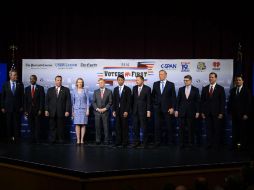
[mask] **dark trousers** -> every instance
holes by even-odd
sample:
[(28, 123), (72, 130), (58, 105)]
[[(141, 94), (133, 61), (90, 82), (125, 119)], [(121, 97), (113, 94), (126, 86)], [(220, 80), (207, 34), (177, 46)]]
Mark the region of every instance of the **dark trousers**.
[(155, 131), (155, 142), (157, 143), (161, 143), (162, 137), (162, 128), (164, 125), (165, 123), (165, 128), (167, 132), (168, 136), (168, 143), (173, 143), (174, 141), (174, 132), (173, 130), (172, 117), (174, 117), (167, 112), (162, 112), (162, 111), (158, 109), (154, 109), (154, 113)]
[(148, 119), (146, 115), (142, 113), (137, 112), (137, 113), (133, 115), (133, 119), (134, 133), (134, 142), (136, 143), (140, 143), (141, 139), (140, 138), (140, 130), (142, 127), (143, 131), (143, 143), (146, 144), (148, 140), (147, 127), (148, 127), (147, 125), (147, 121)]
[(194, 144), (194, 137), (196, 124), (195, 119), (194, 117), (180, 117), (179, 129), (180, 143), (182, 145), (184, 145), (186, 141), (185, 137), (187, 136), (188, 138), (188, 143), (190, 144)]
[(204, 125), (203, 124), (203, 119), (199, 118), (197, 118), (196, 120), (195, 118), (194, 130), (195, 142), (199, 147), (202, 143), (202, 132), (203, 134), (202, 130)]
[(129, 131), (128, 122), (128, 117), (126, 118), (122, 116), (124, 115), (117, 113), (116, 118), (116, 127), (115, 125), (116, 133), (116, 144), (121, 144), (126, 145), (128, 144), (128, 140), (129, 134), (128, 136)]
[(248, 118), (247, 120), (243, 120), (242, 117), (234, 115), (232, 117), (232, 140), (233, 146), (235, 146), (239, 143), (244, 147), (246, 147), (248, 138), (248, 133), (247, 129), (248, 125)]
[(0, 114), (0, 124), (1, 122), (0, 129), (0, 142), (2, 140), (6, 140), (7, 136), (6, 121), (5, 113), (4, 115), (1, 111)]
[(207, 116), (206, 114), (207, 135), (207, 140), (208, 146), (215, 146), (219, 147), (220, 143), (221, 143), (222, 133), (222, 125), (223, 119), (219, 119), (217, 115), (208, 114)]
[(63, 143), (65, 139), (64, 138), (64, 131), (65, 123), (65, 119), (64, 117), (60, 117), (54, 116), (56, 117), (50, 117), (49, 122), (49, 141), (52, 143), (56, 142)]
[(40, 130), (41, 116), (38, 115), (38, 111), (34, 110), (33, 110), (29, 113), (28, 118), (28, 122), (31, 132), (31, 137), (32, 141), (37, 142), (39, 142), (40, 138)]
[(96, 111), (95, 116), (95, 121), (96, 137), (96, 143), (100, 143), (101, 141), (102, 136), (101, 135), (101, 121), (103, 125), (104, 135), (104, 142), (107, 143), (109, 142), (109, 129), (108, 125), (109, 121), (109, 114), (108, 112), (102, 113), (104, 114), (98, 113)]
[(17, 140), (20, 136), (21, 121), (20, 114), (19, 112), (6, 112), (6, 122), (7, 132), (7, 136), (8, 140), (11, 140), (12, 136), (13, 137)]

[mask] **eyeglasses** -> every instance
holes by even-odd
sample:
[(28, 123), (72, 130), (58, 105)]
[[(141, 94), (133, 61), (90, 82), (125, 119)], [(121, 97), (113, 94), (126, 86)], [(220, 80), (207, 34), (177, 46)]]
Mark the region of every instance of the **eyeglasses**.
[(184, 79), (184, 83), (185, 82), (191, 81), (188, 79)]

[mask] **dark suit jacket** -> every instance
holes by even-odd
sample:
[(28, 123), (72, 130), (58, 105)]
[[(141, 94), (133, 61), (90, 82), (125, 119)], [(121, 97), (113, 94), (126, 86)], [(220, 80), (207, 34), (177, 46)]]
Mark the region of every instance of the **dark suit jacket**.
[(39, 111), (43, 111), (44, 109), (45, 102), (45, 98), (44, 87), (40, 86), (41, 85), (36, 84), (34, 96), (34, 98), (32, 98), (31, 89), (31, 85), (25, 88), (24, 103), (24, 111), (30, 113), (33, 105), (34, 111), (38, 112)]
[(8, 81), (4, 83), (2, 88), (1, 107), (2, 108), (4, 108), (6, 112), (19, 112), (22, 107), (23, 109), (23, 101), (24, 91), (24, 87), (22, 82), (16, 82), (16, 87), (15, 94), (12, 93), (11, 88), (10, 81)]
[(221, 85), (216, 84), (212, 95), (210, 98), (209, 93), (209, 87), (210, 85), (203, 87), (201, 95), (201, 113), (203, 113), (206, 115), (211, 114), (215, 116), (219, 114), (225, 114), (225, 94), (224, 87), (220, 86)]
[(160, 86), (160, 81), (156, 81), (158, 82), (154, 82), (153, 87), (152, 95), (153, 99), (153, 105), (154, 109), (158, 109), (163, 112), (168, 112), (169, 107), (170, 108), (174, 108), (175, 110), (176, 100), (176, 96), (175, 87), (174, 83), (167, 81), (165, 86), (164, 89), (163, 93), (161, 95)]
[(186, 98), (185, 91), (185, 86), (181, 87), (180, 86), (178, 93), (176, 107), (176, 111), (180, 112), (179, 113), (179, 117), (183, 117), (187, 116), (188, 117), (195, 117), (195, 114), (198, 113), (199, 113), (200, 104), (200, 100), (199, 89), (193, 86), (191, 86), (191, 90), (188, 99)]
[(230, 92), (228, 104), (228, 109), (229, 113), (233, 114), (235, 116), (243, 117), (241, 116), (246, 115), (250, 116), (251, 108), (251, 95), (248, 89), (243, 85), (242, 89), (241, 90), (239, 95), (236, 95), (236, 90), (237, 88), (235, 87), (230, 90)]
[(71, 97), (69, 89), (63, 86), (61, 86), (58, 97), (57, 98), (55, 87), (52, 87), (48, 89), (46, 96), (45, 107), (45, 111), (48, 111), (50, 117), (56, 117), (54, 116), (61, 117), (65, 117), (65, 112), (67, 112), (71, 113)]
[[(118, 86), (114, 88), (113, 95), (113, 111), (114, 111), (118, 114), (123, 114), (125, 112), (130, 112), (131, 104), (131, 89), (127, 86), (124, 85), (124, 87), (122, 91), (121, 98), (119, 95), (119, 88)], [(119, 105), (120, 103), (120, 107), (119, 109)]]
[(105, 89), (103, 96), (103, 99), (101, 99), (101, 94), (100, 89), (95, 90), (93, 96), (93, 103), (92, 103), (95, 113), (97, 108), (98, 108), (102, 109), (100, 108), (107, 108), (105, 109), (109, 110), (112, 104), (113, 99), (112, 96), (112, 91), (106, 88)]
[(133, 87), (132, 95), (132, 99), (133, 109), (132, 107), (133, 114), (137, 114), (138, 113), (146, 116), (147, 112), (147, 111), (151, 111), (151, 88), (149, 86), (145, 85), (144, 84), (140, 93), (140, 96), (138, 96), (138, 85), (137, 85)]

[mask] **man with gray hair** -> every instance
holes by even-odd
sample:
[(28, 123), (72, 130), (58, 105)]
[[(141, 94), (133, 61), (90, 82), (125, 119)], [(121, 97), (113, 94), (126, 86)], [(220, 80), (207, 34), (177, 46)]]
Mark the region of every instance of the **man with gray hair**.
[(21, 113), (23, 110), (23, 104), (24, 88), (23, 83), (18, 81), (18, 74), (16, 70), (10, 70), (9, 75), (10, 80), (3, 84), (2, 90), (1, 105), (1, 111), (6, 114), (6, 119), (7, 135), (8, 141), (12, 142), (17, 141), (20, 135), (21, 119)]
[(153, 101), (154, 114), (155, 128), (155, 146), (159, 146), (161, 142), (162, 138), (162, 130), (163, 122), (165, 123), (165, 127), (168, 133), (167, 135), (168, 139), (167, 140), (168, 144), (172, 144), (174, 139), (173, 126), (172, 122), (176, 101), (176, 96), (175, 87), (174, 83), (167, 80), (167, 72), (164, 70), (160, 70), (159, 73), (159, 77), (160, 81), (154, 82), (153, 87), (152, 93)]
[(109, 126), (108, 128), (109, 122), (109, 111), (112, 104), (112, 99), (113, 99), (111, 90), (107, 88), (105, 88), (105, 80), (103, 79), (99, 79), (98, 81), (99, 85), (99, 89), (95, 90), (93, 96), (93, 102), (92, 104), (94, 109), (95, 121), (96, 139), (96, 143), (97, 145), (101, 144), (101, 137), (102, 139), (101, 132), (101, 126), (100, 124), (102, 119), (102, 121), (104, 132), (104, 144), (107, 145), (109, 144)]
[(176, 108), (175, 115), (175, 117), (180, 119), (179, 129), (180, 133), (180, 148), (184, 148), (185, 144), (185, 140), (184, 137), (185, 137), (187, 133), (189, 146), (192, 146), (194, 143), (194, 134), (196, 126), (196, 121), (199, 117), (200, 97), (199, 93), (199, 89), (192, 85), (192, 78), (189, 74), (184, 77), (184, 86), (179, 88), (178, 92)]

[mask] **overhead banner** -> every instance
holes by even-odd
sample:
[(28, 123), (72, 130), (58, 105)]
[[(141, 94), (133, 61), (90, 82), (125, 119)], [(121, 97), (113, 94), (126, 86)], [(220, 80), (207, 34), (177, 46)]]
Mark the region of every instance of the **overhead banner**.
[(71, 92), (75, 87), (76, 79), (80, 77), (84, 79), (85, 87), (89, 91), (90, 97), (92, 97), (93, 91), (99, 87), (97, 82), (99, 78), (104, 78), (108, 88), (112, 89), (117, 86), (117, 76), (121, 74), (125, 76), (125, 84), (132, 88), (135, 84), (135, 80), (136, 76), (141, 75), (145, 78), (145, 83), (151, 87), (155, 81), (159, 80), (158, 74), (161, 69), (165, 70), (168, 75), (167, 79), (175, 83), (177, 92), (178, 88), (184, 85), (183, 81), (184, 75), (191, 75), (193, 79), (193, 85), (197, 87), (201, 90), (203, 86), (209, 84), (209, 73), (213, 72), (217, 73), (218, 77), (217, 83), (224, 86), (227, 95), (228, 93), (232, 82), (233, 70), (233, 59), (23, 59), (22, 62), (23, 65), (22, 70), (22, 79), (25, 86), (29, 86), (29, 77), (33, 74), (37, 75), (38, 80), (38, 84), (44, 86), (46, 92), (49, 87), (54, 86), (54, 82), (55, 76), (60, 75), (63, 77), (63, 85), (70, 88)]

